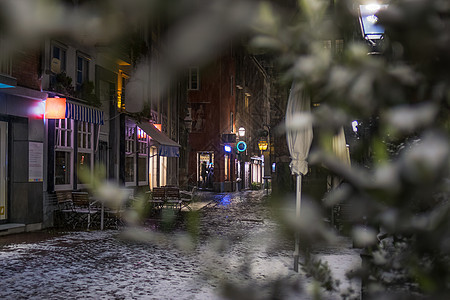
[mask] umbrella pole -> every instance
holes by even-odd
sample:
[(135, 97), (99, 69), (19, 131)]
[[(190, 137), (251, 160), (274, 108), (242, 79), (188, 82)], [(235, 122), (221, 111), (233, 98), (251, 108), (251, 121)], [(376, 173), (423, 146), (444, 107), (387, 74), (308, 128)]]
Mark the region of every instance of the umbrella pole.
[[(300, 217), (301, 201), (301, 173), (296, 176), (297, 185), (296, 192), (296, 221), (298, 222)], [(300, 249), (300, 235), (298, 229), (296, 229), (295, 236), (295, 242), (294, 263), (294, 271), (298, 273), (298, 266)]]

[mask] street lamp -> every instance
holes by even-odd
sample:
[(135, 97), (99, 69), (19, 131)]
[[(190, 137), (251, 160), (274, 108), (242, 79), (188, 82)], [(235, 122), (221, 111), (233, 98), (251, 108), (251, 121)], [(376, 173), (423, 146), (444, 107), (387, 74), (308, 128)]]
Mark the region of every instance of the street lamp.
[(263, 151), (266, 151), (268, 148), (268, 142), (265, 140), (260, 140), (258, 143), (258, 147), (261, 152), (261, 163), (260, 167), (261, 173), (261, 183), (262, 185), (263, 173), (263, 164), (264, 160)]
[(240, 137), (244, 137), (245, 135), (245, 128), (243, 127), (241, 127), (238, 129), (238, 133)]
[(351, 123), (352, 125), (352, 129), (354, 133), (357, 133), (358, 131), (358, 125), (359, 125), (357, 120), (355, 120)]
[(383, 39), (384, 33), (384, 27), (378, 24), (378, 17), (375, 15), (380, 11), (385, 9), (389, 6), (386, 4), (381, 5), (374, 3), (373, 4), (359, 5), (359, 19), (361, 30), (363, 37), (368, 43), (371, 47), (373, 52), (378, 53), (378, 47)]
[(258, 143), (258, 147), (262, 154), (262, 151), (266, 151), (268, 148), (268, 142), (265, 140), (260, 140)]

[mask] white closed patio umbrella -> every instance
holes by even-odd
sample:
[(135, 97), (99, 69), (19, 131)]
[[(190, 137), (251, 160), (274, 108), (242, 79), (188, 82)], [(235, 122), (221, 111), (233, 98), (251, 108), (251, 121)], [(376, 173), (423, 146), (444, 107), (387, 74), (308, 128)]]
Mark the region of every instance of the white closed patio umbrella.
[[(292, 174), (296, 175), (296, 219), (300, 218), (301, 200), (301, 185), (302, 175), (306, 175), (308, 171), (308, 165), (306, 160), (308, 156), (313, 137), (311, 109), (310, 104), (311, 103), (310, 96), (305, 90), (302, 84), (294, 82), (292, 85), (289, 96), (286, 112), (286, 134), (291, 160), (290, 166)], [(298, 273), (299, 243), (299, 233), (297, 232), (295, 237), (294, 270)]]

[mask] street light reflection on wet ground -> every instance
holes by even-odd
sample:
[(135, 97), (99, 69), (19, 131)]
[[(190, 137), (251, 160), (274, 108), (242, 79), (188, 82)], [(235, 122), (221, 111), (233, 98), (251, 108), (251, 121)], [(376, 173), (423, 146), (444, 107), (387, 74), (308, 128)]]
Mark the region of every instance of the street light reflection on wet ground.
[(231, 201), (232, 199), (231, 194), (228, 194), (223, 197), (219, 198), (219, 201), (217, 205), (222, 206), (227, 206), (231, 204), (232, 203)]

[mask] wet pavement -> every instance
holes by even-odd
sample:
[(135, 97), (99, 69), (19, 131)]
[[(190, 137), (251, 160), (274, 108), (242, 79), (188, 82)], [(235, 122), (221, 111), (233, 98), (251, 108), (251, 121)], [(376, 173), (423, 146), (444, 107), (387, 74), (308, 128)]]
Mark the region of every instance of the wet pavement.
[[(184, 212), (174, 215), (168, 212), (169, 217), (161, 216), (150, 218), (140, 227), (117, 230), (68, 232), (48, 231), (0, 237), (0, 299), (211, 299), (222, 299), (226, 297), (234, 299), (312, 299), (312, 280), (301, 273), (293, 272), (293, 240), (283, 234), (263, 196), (263, 191), (246, 191), (226, 194), (216, 194), (209, 192), (201, 192), (197, 201), (197, 211), (193, 213)], [(358, 282), (351, 282), (345, 278), (345, 273), (360, 264), (358, 252), (351, 248), (350, 240), (342, 238), (338, 245), (316, 249), (316, 254), (329, 264), (332, 274), (341, 280), (341, 290), (350, 287), (356, 290), (361, 289)], [(324, 293), (326, 299), (340, 299), (340, 292)]]

